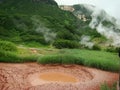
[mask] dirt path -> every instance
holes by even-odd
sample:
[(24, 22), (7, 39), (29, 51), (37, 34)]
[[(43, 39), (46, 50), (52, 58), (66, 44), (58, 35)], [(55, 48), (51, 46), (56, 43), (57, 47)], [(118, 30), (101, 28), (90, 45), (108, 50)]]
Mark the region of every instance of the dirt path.
[[(99, 88), (100, 84), (106, 82), (110, 84), (117, 80), (118, 80), (118, 74), (116, 73), (107, 72), (91, 68), (89, 68), (81, 66), (75, 65), (71, 66), (49, 65), (41, 65), (36, 63), (32, 63), (16, 64), (10, 64), (0, 63), (0, 90), (100, 90)], [(76, 78), (77, 80), (78, 81), (74, 83), (70, 82), (65, 83), (67, 82), (48, 81), (42, 80), (40, 77), (41, 74), (46, 73), (50, 73), (50, 72), (54, 73), (58, 73), (57, 72), (66, 74)]]

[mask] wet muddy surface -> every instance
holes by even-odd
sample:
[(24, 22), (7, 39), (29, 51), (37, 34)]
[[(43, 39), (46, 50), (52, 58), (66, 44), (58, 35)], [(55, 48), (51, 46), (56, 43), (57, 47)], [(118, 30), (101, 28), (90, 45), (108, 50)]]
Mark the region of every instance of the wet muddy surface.
[(96, 69), (84, 67), (85, 66), (71, 65), (72, 66), (66, 65), (42, 65), (35, 63), (14, 64), (6, 63), (0, 63), (0, 90), (100, 90), (100, 85), (105, 82), (106, 82), (109, 84), (110, 84), (118, 80), (118, 74), (116, 73), (108, 72)]

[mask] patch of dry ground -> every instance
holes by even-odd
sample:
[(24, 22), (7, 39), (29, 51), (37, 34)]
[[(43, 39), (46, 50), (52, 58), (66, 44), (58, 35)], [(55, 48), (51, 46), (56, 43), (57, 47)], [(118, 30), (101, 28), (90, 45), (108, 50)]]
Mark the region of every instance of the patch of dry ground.
[[(70, 65), (42, 65), (35, 63), (14, 64), (12, 64), (0, 63), (0, 90), (99, 90), (100, 86), (102, 83), (106, 82), (109, 84), (113, 83), (113, 82), (118, 80), (118, 74), (116, 73), (107, 72), (91, 68), (89, 68), (82, 66), (74, 65), (68, 66)], [(68, 81), (65, 81), (64, 78), (69, 79)], [(54, 74), (54, 78), (53, 78), (52, 74)], [(58, 77), (57, 79), (57, 74), (59, 74)], [(74, 81), (73, 83), (71, 80), (71, 79)], [(48, 75), (49, 77), (49, 78), (47, 77)], [(61, 79), (58, 78), (61, 77)]]

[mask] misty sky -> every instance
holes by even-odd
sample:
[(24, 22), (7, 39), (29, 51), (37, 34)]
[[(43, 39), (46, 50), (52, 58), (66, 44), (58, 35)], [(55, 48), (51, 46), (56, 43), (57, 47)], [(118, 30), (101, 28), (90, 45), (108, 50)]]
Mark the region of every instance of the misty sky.
[(110, 15), (120, 19), (120, 0), (54, 0), (60, 5), (67, 5), (80, 4), (91, 4), (96, 6), (102, 9), (103, 9)]

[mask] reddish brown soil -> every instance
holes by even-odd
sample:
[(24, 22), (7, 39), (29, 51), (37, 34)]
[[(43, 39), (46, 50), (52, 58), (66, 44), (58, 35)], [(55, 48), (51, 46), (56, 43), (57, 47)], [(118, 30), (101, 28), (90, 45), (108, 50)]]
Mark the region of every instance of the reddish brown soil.
[[(113, 83), (113, 82), (118, 80), (118, 75), (119, 74), (110, 72), (102, 71), (97, 69), (89, 68), (82, 66), (74, 65), (70, 66), (60, 65), (41, 65), (36, 63), (32, 63), (16, 64), (12, 64), (0, 63), (0, 90), (100, 90), (100, 85), (105, 82), (106, 82), (109, 84)], [(77, 80), (78, 81), (73, 83), (71, 82), (66, 82), (50, 81), (42, 80), (40, 77), (41, 74), (46, 73), (50, 73), (50, 72), (54, 73), (58, 73), (57, 72), (66, 74), (76, 78)]]

